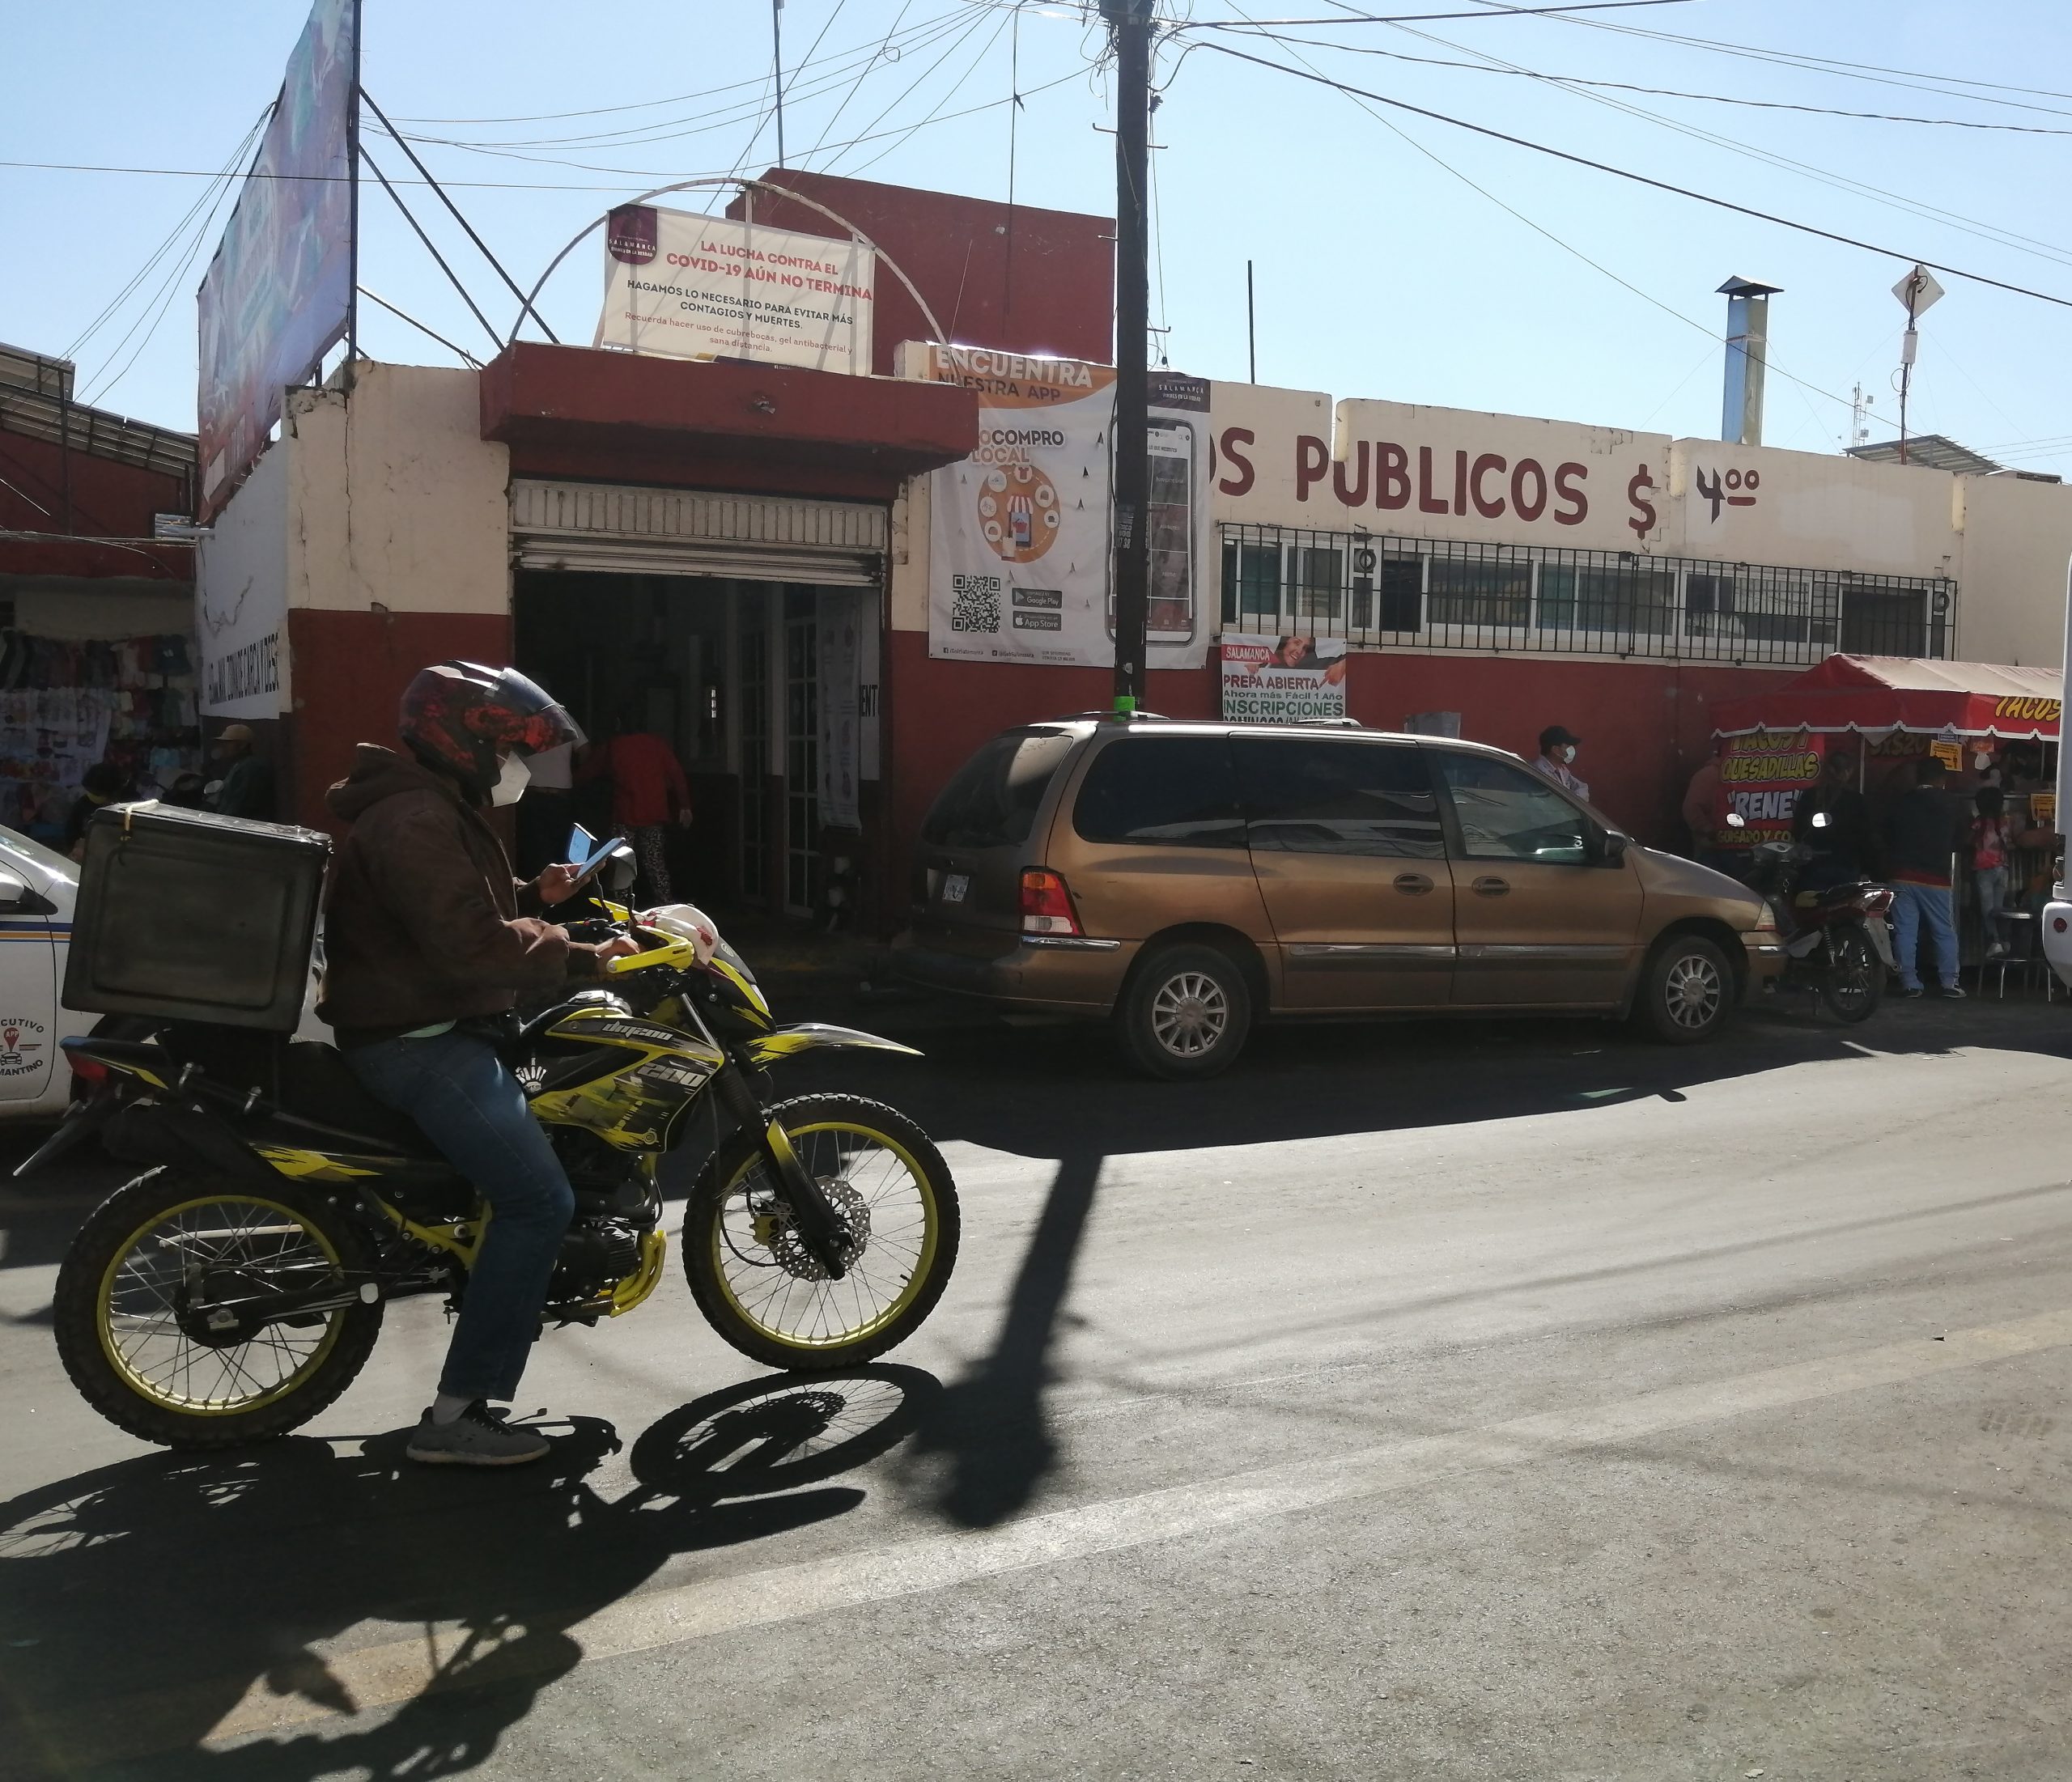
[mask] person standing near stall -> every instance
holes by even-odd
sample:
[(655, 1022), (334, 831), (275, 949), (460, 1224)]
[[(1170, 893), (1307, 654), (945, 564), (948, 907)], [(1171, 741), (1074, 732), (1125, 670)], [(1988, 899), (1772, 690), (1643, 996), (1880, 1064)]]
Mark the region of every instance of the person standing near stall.
[(1931, 757), (1917, 764), (1914, 785), (1896, 799), (1886, 813), (1883, 829), (1891, 885), (1895, 895), (1892, 915), (1903, 997), (1917, 998), (1924, 995), (1918, 958), (1921, 928), (1927, 927), (1942, 995), (1961, 999), (1965, 994), (1958, 983), (1959, 954), (1951, 906), (1952, 863), (1963, 816), (1945, 787), (1946, 764)]

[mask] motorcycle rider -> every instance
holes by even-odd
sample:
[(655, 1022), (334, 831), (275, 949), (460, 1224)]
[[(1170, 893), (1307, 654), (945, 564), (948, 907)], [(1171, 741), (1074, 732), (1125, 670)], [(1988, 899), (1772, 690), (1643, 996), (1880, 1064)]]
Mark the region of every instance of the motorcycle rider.
[[(1879, 876), (1879, 842), (1866, 798), (1855, 787), (1858, 759), (1853, 750), (1836, 746), (1825, 754), (1819, 781), (1798, 797), (1793, 809), (1793, 838), (1812, 852), (1798, 880), (1798, 889), (1812, 893)], [(1825, 823), (1815, 824), (1816, 815), (1826, 817)]]
[(411, 1436), (406, 1453), (418, 1462), (482, 1466), (516, 1464), (545, 1457), (550, 1445), (534, 1430), (508, 1426), (490, 1402), (512, 1398), (540, 1327), (540, 1312), (574, 1201), (566, 1173), (491, 1040), (469, 1025), (510, 1011), (520, 995), (544, 999), (571, 978), (596, 977), (605, 959), (638, 949), (630, 939), (586, 946), (538, 914), (571, 895), (574, 868), (551, 865), (529, 883), (517, 882), (485, 808), (514, 801), (524, 785), (524, 757), (584, 740), (568, 711), (516, 671), (451, 660), (421, 670), (404, 693), (399, 719), (403, 752), (363, 742), (348, 776), (329, 791), (329, 808), (349, 825), (326, 905), (326, 969), (320, 1008), (354, 1074), (378, 1101), (409, 1118), (482, 1195), (490, 1209), (433, 1402)]

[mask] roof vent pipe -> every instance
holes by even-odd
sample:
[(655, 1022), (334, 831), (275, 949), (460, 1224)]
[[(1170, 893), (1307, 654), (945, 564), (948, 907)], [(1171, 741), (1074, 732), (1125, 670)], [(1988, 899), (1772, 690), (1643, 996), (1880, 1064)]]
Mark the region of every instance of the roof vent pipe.
[(1768, 298), (1782, 289), (1734, 276), (1717, 289), (1729, 297), (1721, 439), (1730, 444), (1760, 445), (1761, 442), (1764, 376), (1766, 366)]

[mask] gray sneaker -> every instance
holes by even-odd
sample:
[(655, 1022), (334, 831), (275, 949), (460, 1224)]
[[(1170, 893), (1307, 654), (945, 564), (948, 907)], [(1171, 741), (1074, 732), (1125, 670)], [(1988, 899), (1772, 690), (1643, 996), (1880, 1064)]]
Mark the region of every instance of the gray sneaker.
[(541, 1459), (551, 1452), (551, 1442), (533, 1429), (511, 1427), (503, 1420), (507, 1414), (478, 1400), (448, 1423), (435, 1423), (427, 1407), (405, 1450), (409, 1458), (422, 1463), (479, 1466), (515, 1466)]

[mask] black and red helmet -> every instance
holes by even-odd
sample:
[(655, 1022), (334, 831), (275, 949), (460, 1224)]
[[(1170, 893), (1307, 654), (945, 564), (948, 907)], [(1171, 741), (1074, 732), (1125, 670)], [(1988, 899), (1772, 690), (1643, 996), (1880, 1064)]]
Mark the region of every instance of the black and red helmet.
[(404, 691), (398, 723), (403, 740), (426, 763), (450, 773), (479, 793), (487, 793), (499, 777), (500, 756), (507, 752), (529, 756), (587, 740), (570, 713), (535, 682), (514, 669), (451, 660), (422, 669)]

